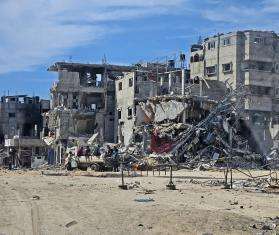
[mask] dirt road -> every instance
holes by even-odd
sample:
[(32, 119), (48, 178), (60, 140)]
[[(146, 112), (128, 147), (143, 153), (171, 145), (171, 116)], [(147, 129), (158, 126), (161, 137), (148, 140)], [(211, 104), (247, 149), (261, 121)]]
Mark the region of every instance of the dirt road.
[[(275, 228), (263, 228), (264, 224), (279, 216), (279, 195), (241, 189), (226, 190), (219, 186), (212, 186), (202, 183), (214, 179), (222, 179), (223, 174), (219, 172), (196, 172), (184, 171), (174, 172), (174, 181), (178, 189), (174, 191), (165, 190), (169, 177), (162, 174), (159, 178), (158, 174), (140, 177), (126, 178), (126, 183), (132, 186), (130, 190), (121, 190), (117, 187), (121, 182), (120, 178), (114, 177), (108, 178), (77, 176), (46, 176), (38, 172), (29, 171), (25, 172), (10, 172), (0, 171), (0, 234), (112, 234), (263, 234), (276, 234), (279, 230), (279, 225)], [(139, 202), (134, 199), (145, 200), (152, 200), (148, 202)], [(243, 178), (243, 175), (235, 175), (236, 178)]]

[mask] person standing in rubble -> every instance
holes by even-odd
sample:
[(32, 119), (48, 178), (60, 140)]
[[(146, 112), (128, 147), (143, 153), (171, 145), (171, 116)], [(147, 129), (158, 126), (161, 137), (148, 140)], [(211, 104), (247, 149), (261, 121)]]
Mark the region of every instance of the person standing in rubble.
[(65, 163), (66, 169), (69, 171), (73, 170), (72, 169), (71, 160), (72, 162), (72, 152), (70, 151), (67, 155), (66, 153)]
[(114, 172), (118, 172), (119, 171), (118, 167), (119, 169), (119, 159), (118, 148), (115, 146), (114, 145), (112, 154), (113, 160), (113, 170)]
[(78, 157), (82, 156), (84, 151), (83, 152), (83, 147), (79, 147), (77, 151), (77, 157)]
[(107, 157), (111, 157), (113, 152), (113, 151), (109, 145), (107, 147), (107, 152), (106, 153)]

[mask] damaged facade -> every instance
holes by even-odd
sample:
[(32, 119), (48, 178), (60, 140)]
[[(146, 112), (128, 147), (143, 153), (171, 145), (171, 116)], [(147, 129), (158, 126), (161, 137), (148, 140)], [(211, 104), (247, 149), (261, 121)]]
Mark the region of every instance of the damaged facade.
[(121, 76), (123, 72), (131, 71), (132, 67), (126, 66), (109, 65), (103, 64), (90, 64), (68, 63), (58, 62), (49, 68), (49, 71), (53, 71), (58, 73), (58, 82), (54, 84), (51, 90), (51, 110), (46, 114), (44, 119), (45, 131), (44, 136), (50, 137), (54, 148), (54, 154), (55, 162), (61, 162), (66, 149), (72, 142), (81, 138), (88, 138), (97, 133), (100, 142), (114, 142), (114, 136), (113, 132), (115, 124), (115, 80), (117, 76)]
[[(240, 156), (254, 152), (266, 155), (278, 135), (279, 112), (277, 105), (279, 98), (279, 38), (275, 33), (258, 31), (239, 31), (234, 33), (222, 34), (205, 39), (202, 44), (191, 46), (190, 69), (185, 68), (185, 55), (181, 54), (178, 61), (172, 60), (162, 63), (139, 63), (132, 66), (125, 66), (105, 64), (89, 64), (57, 62), (47, 70), (58, 73), (58, 81), (51, 87), (51, 107), (37, 98), (19, 97), (3, 97), (0, 107), (9, 122), (2, 119), (0, 130), (2, 140), (7, 134), (6, 146), (16, 148), (18, 157), (23, 147), (19, 147), (23, 140), (13, 141), (15, 135), (38, 137), (40, 132), (45, 144), (30, 141), (28, 152), (47, 155), (49, 164), (62, 164), (72, 148), (76, 152), (82, 146), (100, 156), (99, 148), (113, 143), (128, 149), (133, 146), (139, 149), (141, 157), (150, 154), (160, 155), (169, 154), (170, 158), (177, 163), (188, 161), (196, 157), (200, 159), (206, 156), (210, 159), (236, 154)], [(11, 109), (15, 106), (10, 101), (21, 103), (18, 99), (23, 99), (23, 104), (31, 102), (34, 110), (38, 105), (38, 110), (29, 111), (22, 114), (27, 121), (15, 123), (12, 118), (21, 116)], [(43, 113), (43, 120), (38, 118)]]
[[(49, 100), (44, 100), (37, 97), (29, 97), (25, 95), (18, 95), (14, 96), (5, 96), (1, 97), (0, 108), (0, 164), (7, 165), (13, 165), (31, 167), (31, 158), (33, 155), (40, 154), (38, 148), (43, 146), (42, 142), (40, 139), (40, 133), (43, 127), (43, 113), (47, 112), (50, 108), (50, 104)], [(40, 142), (39, 146), (33, 144), (38, 142)], [(29, 147), (27, 143), (31, 143)]]
[(23, 95), (19, 95), (15, 96), (5, 96), (1, 97), (0, 108), (0, 143), (4, 144), (4, 139), (12, 138), (16, 135), (27, 137), (39, 137), (42, 129), (42, 114), (50, 109), (50, 105), (48, 100), (43, 100), (38, 97), (30, 97)]
[(191, 57), (190, 62), (191, 78), (197, 80), (207, 79), (225, 82), (228, 88), (233, 89), (238, 89), (244, 85), (247, 92), (247, 94), (244, 100), (238, 100), (243, 104), (239, 111), (243, 116), (252, 131), (252, 135), (256, 138), (255, 152), (266, 153), (273, 144), (273, 139), (278, 133), (278, 108), (279, 74), (279, 37), (275, 32), (257, 31), (247, 30), (249, 31), (239, 31), (226, 34), (220, 34), (205, 39), (201, 45), (193, 45), (191, 48)]
[(138, 106), (138, 100), (145, 99), (162, 95), (166, 95), (170, 94), (174, 95), (178, 95), (182, 94), (182, 89), (188, 81), (190, 76), (189, 70), (176, 68), (171, 60), (168, 65), (156, 63), (148, 63), (144, 65), (138, 65), (134, 71), (128, 73), (124, 73), (120, 78), (119, 76), (115, 83), (116, 87), (116, 115), (118, 122), (116, 122), (115, 132), (116, 136), (115, 141), (123, 144), (127, 147), (133, 140), (133, 134), (136, 123), (136, 118)]

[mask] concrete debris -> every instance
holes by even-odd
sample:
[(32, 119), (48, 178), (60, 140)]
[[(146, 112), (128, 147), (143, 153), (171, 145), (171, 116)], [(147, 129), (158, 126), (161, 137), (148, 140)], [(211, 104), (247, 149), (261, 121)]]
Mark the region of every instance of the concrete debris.
[[(187, 69), (170, 67), (167, 73), (164, 65), (150, 63), (146, 65), (127, 66), (86, 64), (58, 62), (48, 69), (58, 73), (58, 82), (51, 88), (52, 98), (52, 106), (50, 110), (45, 106), (41, 128), (41, 139), (23, 137), (14, 135), (12, 139), (6, 139), (4, 148), (0, 147), (0, 164), (8, 164), (9, 169), (14, 170), (27, 166), (27, 158), (29, 168), (42, 170), (42, 174), (49, 175), (68, 175), (67, 171), (73, 171), (79, 169), (86, 171), (128, 171), (128, 175), (135, 176), (142, 176), (136, 171), (161, 170), (166, 171), (167, 167), (183, 168), (200, 171), (207, 171), (217, 169), (225, 170), (225, 184), (227, 184), (229, 170), (250, 169), (274, 169), (279, 167), (279, 149), (275, 147), (268, 151), (263, 146), (258, 136), (254, 131), (256, 121), (250, 120), (243, 110), (243, 102), (247, 95), (247, 91), (244, 86), (240, 86), (235, 89), (226, 89), (226, 83), (219, 81), (211, 81), (207, 79), (190, 79)], [(277, 179), (271, 170), (270, 175), (262, 179), (254, 178), (247, 173), (251, 180), (243, 182), (238, 180), (232, 181), (230, 187), (240, 188), (253, 187), (266, 192), (276, 192), (278, 183)], [(207, 182), (212, 185), (220, 185), (220, 182)], [(198, 83), (199, 91), (195, 90)], [(135, 188), (135, 184), (128, 186)], [(54, 167), (59, 167), (60, 172)], [(186, 83), (190, 86), (185, 88)]]
[(271, 230), (275, 229), (277, 225), (273, 223), (267, 223), (262, 226), (262, 230)]
[(40, 200), (40, 196), (36, 195), (35, 195), (31, 198), (34, 200)]
[(69, 228), (70, 227), (76, 225), (78, 222), (74, 220), (70, 222), (65, 225), (65, 227)]
[(138, 202), (144, 202), (144, 203), (148, 202), (152, 202), (156, 201), (152, 198), (148, 197), (139, 197), (141, 198), (136, 198), (135, 201)]

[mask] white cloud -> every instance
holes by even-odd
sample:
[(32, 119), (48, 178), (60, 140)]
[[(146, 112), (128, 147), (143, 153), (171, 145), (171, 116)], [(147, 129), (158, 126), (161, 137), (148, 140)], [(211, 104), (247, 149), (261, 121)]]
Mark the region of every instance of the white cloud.
[(187, 0), (151, 0), (147, 1), (143, 0), (85, 0), (81, 1), (73, 0), (0, 0), (0, 73), (5, 73), (13, 71), (28, 70), (33, 66), (45, 63), (51, 58), (65, 54), (68, 49), (85, 44), (91, 43), (113, 29), (109, 28), (105, 23), (109, 21), (125, 20), (157, 14), (171, 13), (174, 7), (182, 5)]
[[(253, 5), (249, 0), (241, 2), (241, 5), (239, 1), (224, 1), (217, 6), (215, 5), (211, 9), (210, 7), (204, 12), (203, 17), (216, 22), (224, 22), (237, 25), (239, 27), (247, 27), (245, 28), (253, 27), (261, 29), (272, 29), (277, 30), (279, 29), (277, 25), (279, 20), (278, 14), (279, 12), (279, 0), (263, 0), (253, 1)], [(207, 0), (209, 4), (216, 0)]]

